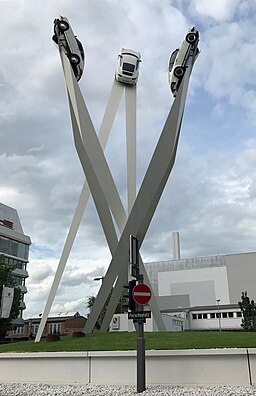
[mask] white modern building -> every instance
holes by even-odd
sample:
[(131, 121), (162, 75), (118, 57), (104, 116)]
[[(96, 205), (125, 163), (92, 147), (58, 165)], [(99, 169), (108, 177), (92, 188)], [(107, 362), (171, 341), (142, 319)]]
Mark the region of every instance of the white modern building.
[(5, 259), (5, 263), (16, 266), (12, 274), (20, 288), (22, 293), (22, 298), (20, 304), (20, 313), (18, 318), (14, 320), (13, 324), (18, 326), (23, 324), (22, 314), (26, 307), (24, 300), (24, 296), (27, 291), (25, 284), (26, 279), (28, 276), (27, 267), (29, 252), (29, 247), (31, 243), (30, 237), (24, 234), (17, 211), (15, 209), (0, 203), (0, 255), (4, 255)]
[(241, 323), (242, 315), (237, 302), (240, 301), (242, 292), (247, 291), (248, 295), (251, 299), (256, 299), (256, 252), (241, 253), (203, 257), (199, 257), (184, 259), (179, 259), (180, 255), (176, 236), (173, 240), (174, 244), (174, 259), (166, 261), (147, 263), (145, 265), (153, 290), (158, 299), (161, 312), (177, 315), (186, 318), (186, 328), (191, 330), (202, 329), (241, 329)]
[[(122, 331), (126, 331), (131, 332), (136, 331), (135, 327), (132, 320), (128, 320), (128, 316), (127, 312), (122, 314), (114, 314), (110, 326), (109, 331), (111, 332)], [(182, 317), (182, 315), (173, 313), (172, 314), (168, 313), (162, 313), (162, 317), (166, 327), (167, 331), (182, 331), (186, 329), (186, 318)], [(145, 325), (144, 330), (147, 332), (154, 332), (159, 330), (152, 316), (151, 318), (147, 319)], [(149, 310), (148, 306), (146, 309)]]
[[(242, 314), (238, 304), (241, 299), (242, 292), (247, 291), (250, 299), (256, 300), (256, 252), (241, 253), (180, 259), (179, 237), (178, 233), (173, 233), (173, 260), (154, 262), (144, 264), (150, 280), (151, 286), (157, 298), (158, 304), (168, 331), (189, 330), (241, 330)], [(133, 325), (128, 323), (126, 316), (115, 315), (111, 324), (111, 330), (133, 330)], [(153, 320), (149, 320), (145, 331), (156, 331), (156, 326)]]

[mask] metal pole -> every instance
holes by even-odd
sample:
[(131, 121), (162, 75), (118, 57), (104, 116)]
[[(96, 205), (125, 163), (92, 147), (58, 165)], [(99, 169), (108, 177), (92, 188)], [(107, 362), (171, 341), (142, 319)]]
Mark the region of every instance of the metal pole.
[(218, 310), (218, 314), (219, 326), (219, 330), (221, 333), (221, 323), (220, 314), (219, 305), (220, 299), (215, 300), (217, 301)]
[[(144, 327), (144, 321), (142, 318), (138, 323), (138, 328), (137, 349), (137, 392), (139, 393), (144, 391), (145, 389), (145, 348)], [(138, 284), (142, 284), (143, 282), (143, 275), (140, 274), (138, 278)], [(142, 313), (144, 309), (143, 305), (138, 305), (138, 311)]]

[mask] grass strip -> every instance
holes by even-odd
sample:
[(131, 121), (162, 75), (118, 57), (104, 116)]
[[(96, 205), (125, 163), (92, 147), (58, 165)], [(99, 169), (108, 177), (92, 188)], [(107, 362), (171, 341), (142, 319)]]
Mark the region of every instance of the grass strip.
[[(216, 331), (192, 331), (190, 332), (149, 332), (145, 333), (145, 346), (147, 350), (168, 350), (191, 349), (231, 348), (256, 348), (256, 332), (252, 332), (224, 331), (220, 332)], [(83, 351), (105, 351), (128, 350), (136, 350), (137, 333), (119, 332), (111, 332), (109, 333), (93, 333), (81, 338), (73, 338), (67, 335), (62, 337), (60, 341), (56, 342), (47, 342), (43, 340), (38, 343), (31, 341), (18, 342), (0, 345), (0, 353), (7, 352), (40, 352)]]

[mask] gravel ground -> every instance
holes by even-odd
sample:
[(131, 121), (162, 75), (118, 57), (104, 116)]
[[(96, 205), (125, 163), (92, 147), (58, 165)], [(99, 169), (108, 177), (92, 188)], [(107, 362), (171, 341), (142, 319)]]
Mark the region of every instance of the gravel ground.
[[(96, 385), (72, 386), (56, 386), (41, 384), (0, 384), (0, 396), (97, 396), (129, 396), (138, 395), (136, 387), (128, 386), (104, 386)], [(148, 386), (146, 391), (142, 392), (141, 395), (150, 396), (164, 396), (168, 395), (177, 396), (231, 396), (240, 395), (247, 396), (256, 395), (256, 386), (247, 386), (243, 387), (233, 386), (227, 386), (219, 387), (215, 386), (209, 387), (188, 387), (166, 386), (162, 386)]]

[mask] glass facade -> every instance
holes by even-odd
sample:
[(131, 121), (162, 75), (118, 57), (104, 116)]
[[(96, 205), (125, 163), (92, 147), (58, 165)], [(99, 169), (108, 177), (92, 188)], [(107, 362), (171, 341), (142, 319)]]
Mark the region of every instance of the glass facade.
[(1, 236), (0, 237), (0, 253), (8, 254), (25, 260), (28, 260), (29, 247), (28, 245), (21, 242), (18, 242), (14, 240)]
[(0, 255), (4, 257), (4, 263), (12, 268), (12, 276), (21, 293), (20, 306), (19, 305), (20, 311), (18, 317), (13, 320), (13, 326), (21, 326), (25, 323), (22, 318), (22, 312), (26, 307), (24, 300), (24, 295), (28, 292), (25, 284), (28, 277), (27, 267), (29, 254), (29, 247), (31, 243), (31, 240), (29, 236), (24, 234), (17, 211), (15, 209), (1, 203), (0, 204)]
[(22, 319), (22, 310), (26, 308), (24, 301), (24, 295), (27, 291), (25, 284), (25, 280), (28, 276), (27, 270), (27, 266), (29, 251), (29, 245), (11, 238), (5, 237), (7, 236), (0, 235), (0, 254), (4, 254), (4, 263), (14, 267), (13, 273), (13, 277), (15, 280), (16, 285), (20, 287), (22, 295), (21, 294), (20, 309), (20, 313), (18, 319)]

